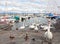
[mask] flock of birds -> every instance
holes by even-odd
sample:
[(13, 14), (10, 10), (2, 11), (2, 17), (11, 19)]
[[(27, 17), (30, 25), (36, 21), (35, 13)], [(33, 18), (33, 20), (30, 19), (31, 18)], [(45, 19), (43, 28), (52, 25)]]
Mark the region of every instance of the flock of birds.
[[(49, 19), (48, 24), (48, 28), (46, 28), (47, 30), (44, 34), (44, 38), (50, 40), (54, 39), (53, 38), (53, 35), (51, 31), (50, 30), (51, 25), (50, 27), (51, 23)], [(34, 26), (36, 25), (33, 24), (29, 26), (29, 28), (34, 29), (36, 31), (38, 31), (39, 30), (37, 26), (39, 25)], [(20, 28), (21, 29), (25, 29), (24, 23)], [(15, 38), (13, 37), (15, 36), (10, 36), (11, 39)], [(52, 43), (47, 43), (50, 44)]]

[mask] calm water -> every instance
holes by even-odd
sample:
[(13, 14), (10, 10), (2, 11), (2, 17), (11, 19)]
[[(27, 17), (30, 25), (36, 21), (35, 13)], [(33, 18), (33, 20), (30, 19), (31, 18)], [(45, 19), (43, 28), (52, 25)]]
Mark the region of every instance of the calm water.
[(25, 22), (14, 23), (14, 26), (12, 28), (13, 30), (17, 28), (18, 28), (24, 24), (26, 26), (27, 25), (31, 25), (33, 23), (38, 23), (43, 24), (47, 24), (47, 22), (48, 22), (46, 18), (39, 17), (37, 18), (32, 18), (29, 20), (23, 21)]

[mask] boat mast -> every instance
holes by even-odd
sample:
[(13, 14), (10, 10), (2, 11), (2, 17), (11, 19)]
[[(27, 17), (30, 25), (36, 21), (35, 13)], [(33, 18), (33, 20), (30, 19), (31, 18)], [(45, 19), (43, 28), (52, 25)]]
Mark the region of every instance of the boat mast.
[(7, 11), (8, 13), (8, 0), (6, 0), (5, 5), (5, 13), (6, 17), (8, 15)]

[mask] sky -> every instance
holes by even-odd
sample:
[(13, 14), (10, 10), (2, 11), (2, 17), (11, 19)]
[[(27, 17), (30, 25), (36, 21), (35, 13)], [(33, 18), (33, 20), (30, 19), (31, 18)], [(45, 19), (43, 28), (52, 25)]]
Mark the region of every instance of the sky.
[[(8, 12), (6, 11), (11, 12), (26, 13), (38, 13), (51, 12), (58, 12), (59, 14), (60, 10), (59, 12), (60, 7), (60, 0), (0, 0), (0, 12)], [(58, 5), (59, 7), (59, 8), (57, 7)]]

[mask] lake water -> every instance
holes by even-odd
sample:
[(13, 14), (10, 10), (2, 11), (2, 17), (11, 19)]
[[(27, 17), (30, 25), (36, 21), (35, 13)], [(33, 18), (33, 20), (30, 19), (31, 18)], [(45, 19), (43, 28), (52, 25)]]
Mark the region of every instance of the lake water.
[(17, 28), (21, 27), (24, 23), (25, 27), (27, 25), (31, 25), (33, 23), (45, 24), (49, 23), (48, 22), (46, 18), (40, 17), (35, 17), (37, 18), (32, 18), (23, 22), (15, 23), (14, 22), (14, 26), (11, 28), (14, 30)]

